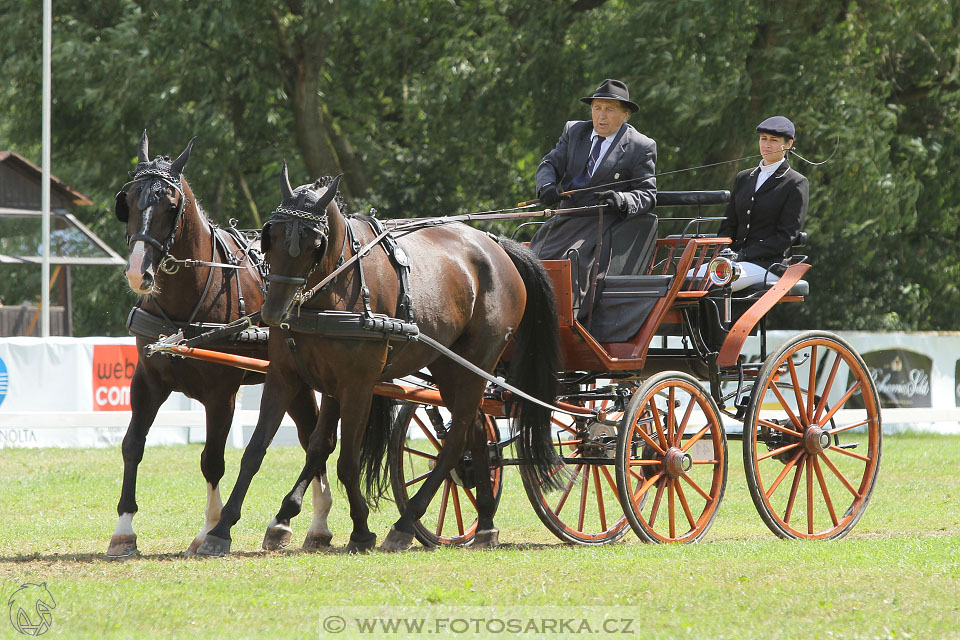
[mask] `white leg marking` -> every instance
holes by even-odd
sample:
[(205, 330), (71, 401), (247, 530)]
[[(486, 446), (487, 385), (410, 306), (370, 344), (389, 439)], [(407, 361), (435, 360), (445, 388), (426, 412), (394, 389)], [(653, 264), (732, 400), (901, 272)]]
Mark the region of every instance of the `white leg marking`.
[(119, 518), (114, 534), (114, 536), (123, 535), (130, 535), (134, 534), (132, 526), (133, 513), (124, 513)]
[(327, 524), (327, 517), (331, 509), (332, 503), (332, 496), (326, 473), (321, 478), (319, 482), (315, 479), (311, 483), (313, 491), (313, 518), (310, 527), (308, 531), (308, 535), (312, 534), (333, 535)]
[(204, 538), (207, 533), (215, 527), (219, 520), (223, 504), (222, 501), (219, 487), (214, 488), (210, 483), (207, 483), (207, 501), (205, 511), (205, 520), (203, 528), (196, 538), (200, 539)]

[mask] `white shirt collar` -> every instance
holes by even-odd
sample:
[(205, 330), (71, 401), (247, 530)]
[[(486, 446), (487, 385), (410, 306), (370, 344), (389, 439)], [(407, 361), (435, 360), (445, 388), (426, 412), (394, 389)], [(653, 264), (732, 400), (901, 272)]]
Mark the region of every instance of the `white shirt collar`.
[(759, 166), (759, 170), (763, 173), (769, 173), (771, 174), (784, 162), (785, 158), (781, 158), (781, 160), (777, 162), (773, 163), (769, 165), (765, 165), (761, 162)]

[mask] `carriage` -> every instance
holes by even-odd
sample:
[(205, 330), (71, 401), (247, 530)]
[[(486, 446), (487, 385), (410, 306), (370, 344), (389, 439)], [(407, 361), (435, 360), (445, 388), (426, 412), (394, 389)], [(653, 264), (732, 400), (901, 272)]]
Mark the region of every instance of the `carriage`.
[[(736, 265), (725, 252), (730, 241), (709, 232), (721, 218), (704, 216), (702, 208), (727, 202), (729, 191), (659, 192), (658, 207), (681, 206), (697, 210), (693, 217), (640, 216), (623, 221), (605, 250), (606, 268), (594, 304), (607, 321), (603, 333), (591, 328), (592, 311), (583, 324), (571, 260), (544, 261), (535, 268), (555, 295), (561, 393), (552, 404), (547, 446), (553, 467), (537, 466), (527, 437), (501, 427), (516, 414), (517, 400), (534, 398), (417, 331), (403, 275), (408, 259), (390, 238), (401, 228), (411, 232), (483, 215), (387, 223), (365, 219), (366, 247), (359, 240), (352, 222), (325, 215), (336, 190), (335, 180), (314, 214), (278, 207), (285, 221), (271, 232), (286, 254), (307, 266), (301, 278), (270, 272), (271, 288), (297, 290), (302, 305), (374, 246), (384, 247), (380, 274), (398, 273), (391, 295), (409, 315), (399, 319), (371, 314), (371, 294), (360, 267), (357, 291), (365, 313), (321, 312), (299, 318), (298, 332), (323, 336), (327, 350), (353, 340), (381, 343), (389, 369), (391, 340), (425, 343), (456, 364), (487, 380), (479, 402), (479, 431), (470, 447), (451, 430), (451, 407), (441, 391), (451, 383), (418, 370), (370, 384), (377, 399), (392, 401), (388, 464), (391, 489), (401, 514), (417, 511), (413, 535), (426, 546), (479, 544), (478, 522), (497, 506), (507, 466), (517, 466), (526, 494), (543, 524), (563, 542), (596, 545), (619, 541), (630, 529), (647, 542), (692, 542), (702, 539), (717, 516), (727, 480), (729, 440), (742, 440), (746, 483), (763, 522), (781, 538), (829, 539), (847, 535), (863, 514), (873, 491), (881, 455), (880, 407), (875, 384), (862, 359), (841, 337), (820, 330), (802, 333), (769, 351), (765, 317), (775, 305), (802, 302), (810, 286), (802, 278), (810, 266), (802, 255), (786, 260), (776, 282), (733, 292)], [(177, 333), (145, 348), (144, 355), (162, 353), (259, 372), (277, 368), (278, 350), (252, 357), (237, 352), (245, 336), (262, 343), (267, 332), (245, 315), (233, 323), (183, 323)], [(223, 517), (208, 505), (208, 523), (195, 543), (215, 556), (229, 551), (229, 529), (239, 517), (239, 506), (273, 434), (260, 426), (273, 420), (274, 432), (286, 407), (284, 400), (262, 416), (242, 464), (239, 497), (228, 502)], [(177, 216), (165, 246), (156, 241), (155, 264), (192, 262), (165, 257), (178, 231), (184, 208), (201, 218), (185, 182), (147, 162), (144, 134), (140, 194), (118, 194), (118, 217), (149, 189)], [(306, 485), (321, 472), (335, 440), (315, 445), (324, 451), (319, 460), (304, 427), (311, 417), (308, 406), (300, 411), (301, 441), (308, 450), (308, 464), (264, 540), (281, 547), (289, 540), (289, 518), (297, 513)], [(318, 389), (297, 350), (288, 318), (275, 324), (287, 333), (287, 375)], [(111, 544), (117, 556), (136, 551), (134, 537), (121, 498), (119, 530)], [(301, 292), (322, 258), (303, 258), (301, 249), (326, 254), (326, 275), (310, 292)], [(357, 526), (368, 535), (365, 511), (355, 517), (354, 549), (371, 548), (374, 540), (355, 538)], [(321, 412), (317, 432), (325, 420), (332, 440), (339, 415)], [(283, 168), (284, 204), (305, 192), (292, 190)], [(563, 212), (509, 213), (506, 218), (525, 218)], [(468, 453), (450, 453), (443, 445), (452, 439)], [(749, 358), (744, 347), (752, 335), (759, 349)], [(496, 529), (489, 528), (482, 544), (495, 544)], [(193, 260), (212, 271), (229, 265)], [(439, 465), (450, 470), (441, 480), (431, 471)], [(517, 254), (505, 243), (495, 253)], [(507, 349), (503, 360), (522, 360)], [(286, 398), (302, 397), (302, 390), (292, 389)], [(343, 227), (334, 243), (334, 220)], [(495, 364), (505, 347), (492, 349)], [(316, 245), (302, 244), (311, 233)], [(676, 226), (660, 235), (659, 226)]]

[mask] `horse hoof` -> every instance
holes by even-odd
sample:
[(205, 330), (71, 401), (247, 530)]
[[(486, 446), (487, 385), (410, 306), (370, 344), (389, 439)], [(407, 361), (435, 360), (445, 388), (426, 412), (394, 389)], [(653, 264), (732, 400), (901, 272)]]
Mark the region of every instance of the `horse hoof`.
[(197, 555), (197, 551), (204, 541), (204, 537), (197, 536), (191, 543), (185, 553), (186, 557), (193, 557)]
[(138, 554), (136, 541), (137, 537), (136, 534), (123, 534), (112, 536), (106, 555), (107, 559), (124, 559)]
[(472, 547), (472, 549), (478, 550), (493, 549), (497, 547), (499, 543), (499, 531), (495, 528), (484, 530), (478, 530), (475, 535)]
[(263, 540), (262, 545), (262, 550), (272, 551), (284, 549), (289, 545), (292, 535), (291, 528), (277, 525), (268, 527)]
[(384, 540), (381, 549), (387, 552), (395, 552), (404, 551), (408, 549), (412, 546), (414, 538), (414, 534), (405, 532), (398, 530), (394, 527), (392, 527)]
[(225, 539), (207, 534), (203, 543), (198, 548), (196, 553), (200, 556), (215, 557), (222, 557), (229, 553), (231, 543), (230, 539)]
[(354, 540), (352, 535), (347, 546), (347, 552), (352, 554), (363, 553), (367, 553), (376, 547), (376, 535), (372, 533), (368, 539), (358, 541)]
[(302, 545), (303, 550), (308, 551), (316, 551), (330, 547), (332, 539), (332, 533), (308, 533)]

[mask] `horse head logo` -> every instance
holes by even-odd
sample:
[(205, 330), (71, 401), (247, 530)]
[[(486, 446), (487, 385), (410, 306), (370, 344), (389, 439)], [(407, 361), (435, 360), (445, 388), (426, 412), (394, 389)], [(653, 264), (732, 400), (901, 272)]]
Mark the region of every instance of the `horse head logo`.
[(52, 623), (52, 610), (56, 607), (56, 603), (45, 583), (37, 584), (27, 583), (20, 586), (8, 599), (9, 617), (12, 625), (19, 633), (30, 636), (38, 636), (48, 631)]

